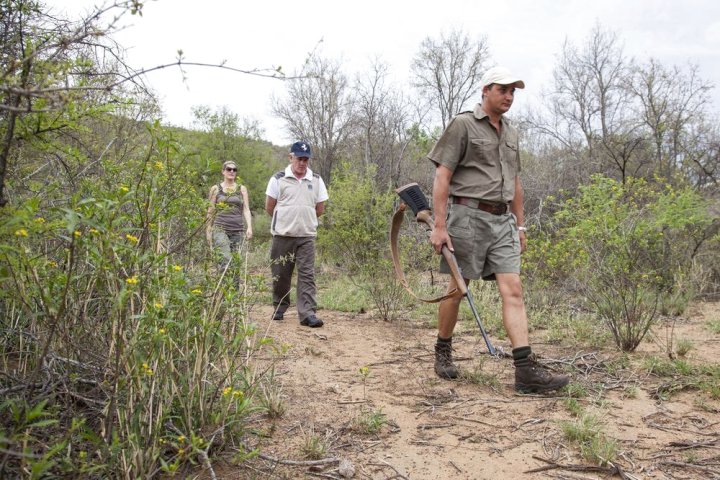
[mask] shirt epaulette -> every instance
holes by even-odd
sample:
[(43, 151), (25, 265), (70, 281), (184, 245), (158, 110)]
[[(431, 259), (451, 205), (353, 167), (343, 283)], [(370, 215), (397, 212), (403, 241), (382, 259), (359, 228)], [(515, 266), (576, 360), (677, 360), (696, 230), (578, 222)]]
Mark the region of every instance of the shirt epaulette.
[(281, 178), (285, 176), (285, 172), (284, 171), (280, 171), (275, 174), (274, 177), (275, 178), (279, 180)]
[(313, 172), (313, 177), (319, 178), (321, 176), (317, 173)]

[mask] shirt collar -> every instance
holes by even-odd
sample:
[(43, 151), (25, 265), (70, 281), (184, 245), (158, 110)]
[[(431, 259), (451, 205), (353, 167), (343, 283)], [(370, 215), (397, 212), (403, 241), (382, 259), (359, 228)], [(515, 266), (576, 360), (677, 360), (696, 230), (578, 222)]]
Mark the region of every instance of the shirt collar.
[[(286, 176), (296, 178), (293, 173), (291, 167), (291, 165), (288, 165), (285, 170), (285, 174)], [(313, 174), (312, 170), (308, 167), (306, 171), (306, 175), (302, 179), (312, 180)]]
[(488, 116), (486, 112), (483, 110), (482, 105), (481, 103), (477, 103), (474, 109), (474, 117), (479, 120), (480, 120)]

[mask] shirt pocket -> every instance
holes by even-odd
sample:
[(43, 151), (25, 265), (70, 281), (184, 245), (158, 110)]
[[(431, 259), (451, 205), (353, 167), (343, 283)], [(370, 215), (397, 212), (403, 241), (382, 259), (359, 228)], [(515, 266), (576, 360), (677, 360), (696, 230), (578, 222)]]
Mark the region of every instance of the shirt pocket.
[(511, 163), (517, 168), (515, 164), (516, 160), (518, 157), (518, 147), (517, 143), (512, 142), (508, 141), (505, 141), (502, 146), (502, 153), (505, 161), (513, 162)]
[(479, 159), (482, 163), (487, 164), (492, 163), (492, 158), (496, 156), (492, 154), (496, 150), (498, 145), (497, 142), (487, 139), (480, 138), (478, 139), (470, 139), (470, 146), (474, 156)]

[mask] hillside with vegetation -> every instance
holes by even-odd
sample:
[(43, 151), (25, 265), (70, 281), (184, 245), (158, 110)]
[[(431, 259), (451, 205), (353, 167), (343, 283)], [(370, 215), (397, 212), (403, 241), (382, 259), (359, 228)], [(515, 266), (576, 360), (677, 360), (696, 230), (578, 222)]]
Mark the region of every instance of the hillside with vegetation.
[[(157, 96), (143, 84), (144, 73), (125, 63), (123, 48), (112, 40), (117, 18), (142, 12), (141, 1), (118, 2), (76, 20), (50, 15), (46, 3), (28, 0), (3, 0), (0, 9), (0, 478), (163, 478), (167, 475), (229, 478), (479, 478), (472, 465), (482, 463), (498, 477), (525, 471), (530, 479), (560, 470), (626, 478), (719, 478), (720, 366), (716, 352), (720, 334), (720, 134), (717, 109), (704, 94), (712, 88), (693, 65), (678, 66), (624, 56), (617, 35), (598, 25), (583, 44), (566, 43), (557, 57), (552, 94), (533, 112), (512, 111), (511, 119), (521, 130), (528, 249), (523, 258), (523, 280), (533, 339), (547, 365), (570, 374), (574, 381), (554, 396), (515, 396), (509, 385), (512, 367), (507, 361), (487, 357), (466, 304), (457, 336), (462, 379), (454, 384), (433, 377), (430, 350), (436, 325), (436, 307), (414, 301), (395, 279), (388, 246), (390, 219), (399, 202), (394, 188), (415, 181), (429, 194), (434, 171), (425, 156), (460, 104), (476, 96), (480, 75), (493, 61), (487, 40), (456, 31), (425, 39), (418, 47), (409, 80), (414, 95), (388, 81), (391, 66), (376, 62), (364, 77), (349, 79), (340, 61), (316, 52), (287, 84), (287, 97), (274, 100), (273, 110), (292, 138), (304, 138), (316, 149), (311, 167), (325, 178), (331, 196), (318, 233), (318, 282), (323, 330), (301, 329), (290, 314), (284, 323), (270, 321), (269, 219), (263, 210), (267, 179), (287, 164), (287, 146), (264, 141), (262, 127), (225, 108), (194, 107), (192, 129), (169, 126), (162, 119)], [(239, 180), (250, 192), (255, 238), (243, 244), (227, 271), (220, 271), (204, 237), (209, 187), (219, 181), (224, 160), (236, 161)], [(427, 297), (441, 292), (445, 284), (423, 228), (407, 216), (399, 245), (411, 288)], [(507, 348), (495, 286), (472, 284), (475, 299), (492, 339)], [(451, 71), (443, 59), (456, 59)]]

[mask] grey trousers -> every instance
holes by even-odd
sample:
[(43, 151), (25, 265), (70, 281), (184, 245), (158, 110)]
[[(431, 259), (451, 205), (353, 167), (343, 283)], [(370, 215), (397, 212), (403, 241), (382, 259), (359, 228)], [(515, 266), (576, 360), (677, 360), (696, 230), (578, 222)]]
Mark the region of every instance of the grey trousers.
[(239, 245), (242, 243), (244, 236), (244, 232), (227, 232), (221, 228), (214, 228), (212, 232), (213, 244), (219, 257), (222, 257), (218, 261), (219, 266), (222, 270), (231, 261), (233, 253), (237, 253)]
[(273, 278), (273, 305), (279, 312), (284, 313), (290, 305), (290, 291), (293, 272), (297, 265), (297, 286), (296, 290), (298, 314), (300, 321), (315, 313), (317, 308), (316, 297), (315, 270), (315, 237), (297, 237), (273, 236), (271, 251), (271, 270)]

